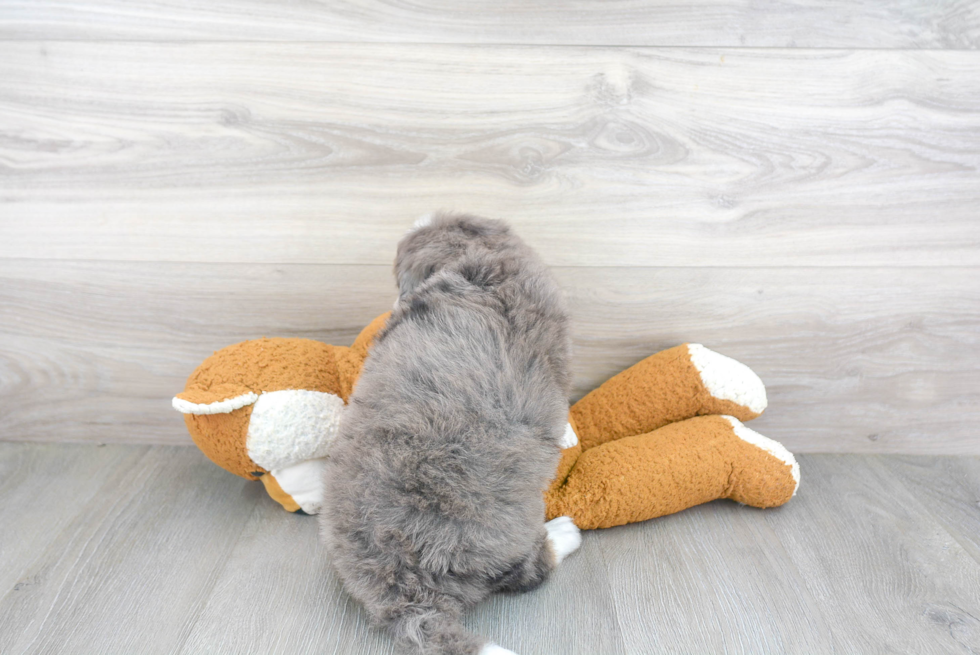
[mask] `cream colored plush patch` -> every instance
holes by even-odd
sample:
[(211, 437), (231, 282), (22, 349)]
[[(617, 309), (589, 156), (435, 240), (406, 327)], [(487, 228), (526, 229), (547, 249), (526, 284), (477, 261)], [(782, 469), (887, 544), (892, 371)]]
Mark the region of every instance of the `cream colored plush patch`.
[(228, 413), (254, 403), (260, 397), (256, 394), (251, 392), (221, 401), (212, 403), (192, 403), (177, 397), (172, 398), (172, 406), (181, 413), (199, 415), (211, 415), (215, 414)]
[(345, 405), (342, 399), (334, 394), (308, 390), (283, 390), (261, 394), (253, 407), (246, 440), (246, 447), (249, 457), (256, 463), (270, 471), (276, 471), (304, 461), (326, 456), (339, 427), (339, 422)]
[(322, 506), (323, 490), (323, 474), (326, 457), (304, 461), (294, 465), (270, 471), (283, 491), (290, 495), (306, 514), (318, 514)]
[(756, 414), (760, 414), (768, 407), (765, 387), (760, 378), (749, 367), (742, 363), (708, 349), (700, 344), (688, 344), (690, 360), (697, 370), (705, 387), (711, 395), (718, 399), (731, 401), (748, 408)]
[(791, 474), (796, 485), (793, 492), (794, 497), (799, 486), (800, 472), (798, 463), (793, 455), (780, 443), (762, 435), (746, 426), (736, 418), (731, 416), (722, 416), (731, 423), (734, 434), (741, 439), (765, 451), (778, 459), (791, 466)]

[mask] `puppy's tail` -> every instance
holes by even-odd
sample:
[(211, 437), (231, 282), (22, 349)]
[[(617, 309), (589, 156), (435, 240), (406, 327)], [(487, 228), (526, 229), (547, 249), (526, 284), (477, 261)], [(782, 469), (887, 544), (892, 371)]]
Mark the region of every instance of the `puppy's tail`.
[(411, 604), (390, 608), (384, 615), (383, 619), (388, 628), (400, 645), (419, 655), (517, 655), (511, 651), (486, 641), (485, 639), (466, 630), (461, 623), (458, 612), (436, 610), (435, 608)]

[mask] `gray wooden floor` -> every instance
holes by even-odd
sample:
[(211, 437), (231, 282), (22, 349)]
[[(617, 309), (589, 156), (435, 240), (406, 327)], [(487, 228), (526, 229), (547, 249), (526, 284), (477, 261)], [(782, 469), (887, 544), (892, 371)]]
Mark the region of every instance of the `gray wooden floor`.
[[(634, 653), (968, 653), (980, 652), (980, 458), (852, 455), (804, 455), (801, 459), (803, 485), (797, 497), (784, 508), (762, 511), (722, 501), (642, 524), (586, 533), (583, 546), (542, 589), (530, 594), (494, 597), (467, 616), (468, 626), (524, 655)], [(286, 514), (263, 495), (261, 486), (233, 477), (208, 462), (196, 449), (164, 446), (0, 443), (0, 653), (392, 653), (390, 640), (366, 624), (361, 609), (344, 594), (317, 542), (315, 519)]]

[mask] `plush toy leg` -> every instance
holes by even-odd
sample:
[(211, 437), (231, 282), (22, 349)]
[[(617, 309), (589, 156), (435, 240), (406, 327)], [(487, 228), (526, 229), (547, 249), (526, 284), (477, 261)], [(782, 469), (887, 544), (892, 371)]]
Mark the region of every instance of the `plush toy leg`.
[(613, 377), (577, 402), (569, 411), (580, 441), (586, 450), (611, 440), (646, 433), (671, 423), (699, 415), (716, 414), (732, 415), (743, 421), (751, 420), (762, 413), (767, 403), (764, 385), (757, 375), (745, 365), (696, 344), (684, 344), (650, 356)]
[(582, 450), (573, 463), (576, 449), (565, 450), (561, 467), (569, 471), (566, 478), (559, 478), (546, 493), (547, 519), (568, 514), (580, 529), (605, 528), (644, 520), (677, 512), (715, 499), (726, 498), (757, 507), (773, 507), (785, 503), (795, 494), (799, 479), (799, 469), (794, 458), (782, 445), (751, 430), (731, 416), (702, 416), (671, 424), (646, 434), (618, 439), (590, 449)]
[(307, 460), (267, 472), (260, 477), (269, 496), (289, 512), (299, 512), (310, 515), (317, 514), (321, 510), (323, 494), (322, 479), (326, 461), (326, 457)]

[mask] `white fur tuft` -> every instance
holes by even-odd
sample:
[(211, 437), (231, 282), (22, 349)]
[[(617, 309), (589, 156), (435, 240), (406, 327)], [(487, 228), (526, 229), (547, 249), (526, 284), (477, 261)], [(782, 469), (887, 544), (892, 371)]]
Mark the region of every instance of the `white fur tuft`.
[(177, 397), (172, 398), (172, 407), (183, 414), (205, 415), (211, 415), (231, 412), (256, 402), (259, 397), (257, 394), (249, 392), (235, 397), (212, 403), (192, 403)]
[(334, 394), (309, 390), (281, 390), (262, 394), (256, 402), (251, 415), (246, 442), (247, 453), (253, 461), (270, 471), (283, 469), (303, 461), (327, 456), (329, 448), (336, 435), (344, 406), (343, 400)]
[(488, 643), (480, 650), (479, 655), (518, 655), (510, 650), (501, 647), (492, 643)]
[(799, 465), (794, 456), (780, 443), (762, 435), (747, 427), (736, 418), (731, 416), (722, 416), (731, 423), (734, 433), (741, 439), (765, 451), (778, 459), (791, 466), (791, 474), (796, 484), (793, 493), (794, 497), (799, 487), (800, 475)]
[(547, 537), (551, 544), (556, 557), (556, 564), (561, 562), (566, 556), (578, 549), (581, 543), (581, 533), (570, 517), (566, 516), (561, 516), (545, 523), (545, 527), (547, 531)]
[(704, 385), (711, 395), (719, 399), (731, 401), (748, 408), (756, 414), (761, 414), (767, 407), (766, 390), (760, 378), (749, 367), (742, 363), (708, 349), (700, 344), (688, 344), (689, 355), (692, 363), (698, 371)]
[(431, 224), (436, 215), (434, 212), (433, 212), (420, 216), (413, 224), (409, 231), (409, 232), (413, 232), (427, 226)]

